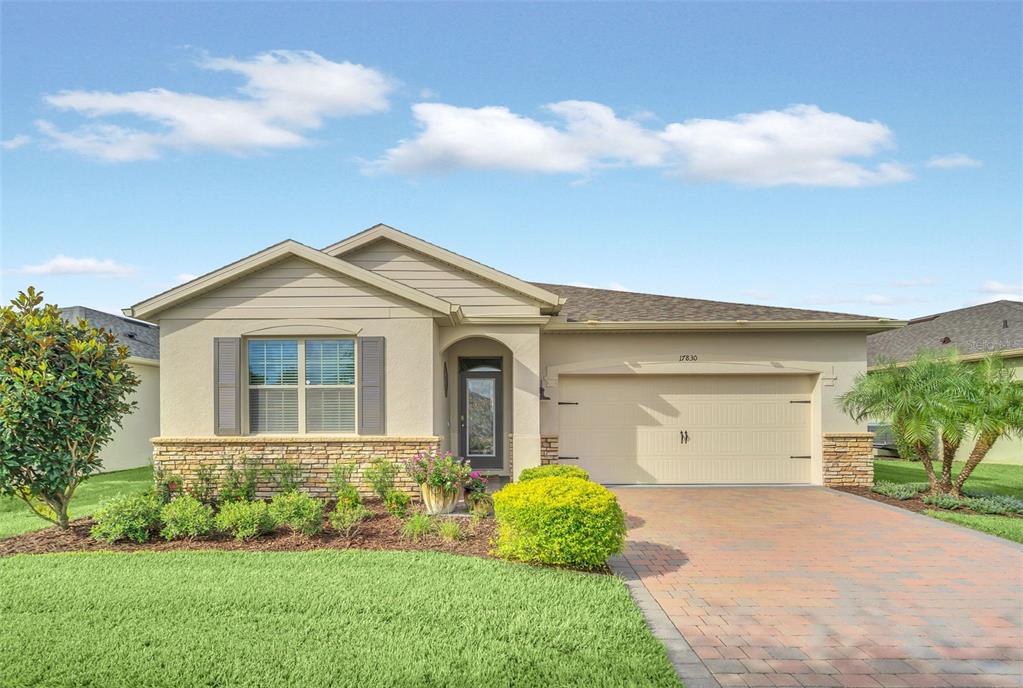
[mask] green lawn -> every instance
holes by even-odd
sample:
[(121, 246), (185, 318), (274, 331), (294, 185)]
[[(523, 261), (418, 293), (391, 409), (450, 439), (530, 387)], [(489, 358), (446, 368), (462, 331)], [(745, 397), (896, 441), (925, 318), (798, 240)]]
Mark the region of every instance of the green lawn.
[[(970, 476), (965, 484), (966, 489), (980, 490), (1000, 494), (1012, 495), (1023, 498), (1023, 466), (1019, 465), (993, 464), (981, 463)], [(899, 483), (918, 482), (927, 482), (927, 478), (921, 463), (896, 460), (876, 460), (874, 464), (875, 474), (875, 481), (887, 481)], [(954, 464), (954, 474), (958, 474), (963, 464), (958, 462)], [(936, 470), (940, 471), (940, 466), (936, 464)]]
[(652, 636), (622, 582), (617, 578), (436, 553), (350, 551), (292, 553), (206, 552), (22, 555), (0, 559), (0, 617), (5, 621), (0, 640), (0, 673), (7, 686), (382, 686), (679, 686), (662, 645)]
[[(1023, 544), (1023, 519), (1006, 516), (971, 514), (926, 509), (925, 514), (945, 521), (991, 534)], [(965, 484), (966, 488), (1023, 498), (1023, 466), (980, 463)], [(875, 460), (875, 481), (887, 481), (899, 483), (928, 482), (922, 465), (918, 462)], [(953, 465), (955, 475), (962, 468), (961, 462)]]
[[(90, 515), (99, 505), (100, 501), (121, 493), (142, 492), (151, 487), (153, 479), (152, 467), (137, 468), (98, 475), (90, 478), (77, 489), (72, 501), (70, 510), (72, 519)], [(43, 529), (51, 525), (32, 513), (19, 498), (0, 497), (0, 539), (30, 531)]]
[(928, 510), (923, 513), (938, 519), (984, 532), (1023, 544), (1023, 519), (996, 515), (987, 515), (967, 514), (945, 511)]

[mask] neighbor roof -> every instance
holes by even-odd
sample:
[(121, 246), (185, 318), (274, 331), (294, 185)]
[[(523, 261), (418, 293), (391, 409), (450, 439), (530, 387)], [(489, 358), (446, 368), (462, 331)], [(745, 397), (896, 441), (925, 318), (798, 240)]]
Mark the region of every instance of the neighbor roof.
[(538, 283), (537, 286), (567, 298), (559, 314), (569, 322), (599, 321), (612, 322), (647, 321), (651, 322), (700, 321), (847, 321), (854, 320), (875, 321), (879, 318), (832, 312), (734, 303), (556, 284)]
[(114, 334), (120, 343), (126, 346), (133, 357), (155, 360), (159, 360), (159, 327), (156, 325), (100, 311), (82, 306), (60, 308), (61, 316), (66, 320), (73, 321), (79, 318), (87, 320), (92, 326), (102, 328)]
[(910, 359), (919, 351), (925, 349), (947, 350), (955, 348), (962, 356), (1023, 349), (1023, 303), (1003, 300), (923, 317), (912, 320), (902, 329), (875, 334), (868, 337), (868, 365), (873, 365), (886, 361), (902, 362)]

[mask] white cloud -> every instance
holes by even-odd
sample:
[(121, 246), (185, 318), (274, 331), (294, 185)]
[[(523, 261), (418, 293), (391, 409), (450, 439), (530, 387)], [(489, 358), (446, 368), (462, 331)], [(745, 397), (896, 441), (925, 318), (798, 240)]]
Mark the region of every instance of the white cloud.
[(54, 147), (113, 162), (154, 159), (167, 150), (191, 152), (206, 150), (238, 154), (301, 146), (309, 142), (304, 133), (321, 127), (325, 118), (360, 115), (387, 110), (394, 83), (379, 71), (357, 64), (332, 62), (310, 51), (272, 51), (244, 61), (233, 58), (207, 58), (198, 63), (202, 69), (239, 74), (246, 82), (236, 90), (244, 97), (213, 97), (158, 88), (145, 91), (122, 92), (70, 90), (45, 97), (47, 103), (59, 109), (76, 112), (91, 119), (126, 115), (140, 118), (156, 127), (144, 129), (128, 128), (103, 122), (64, 132), (46, 120), (36, 125)]
[(786, 109), (739, 115), (730, 120), (698, 119), (668, 125), (663, 135), (684, 155), (683, 171), (687, 176), (701, 180), (727, 181), (754, 186), (793, 185), (855, 187), (906, 181), (913, 177), (909, 169), (898, 163), (884, 162), (872, 167), (848, 159), (870, 157), (894, 145), (894, 136), (889, 128), (877, 121), (863, 122), (841, 114), (824, 112), (814, 105), (796, 105)]
[(110, 277), (123, 277), (130, 276), (136, 273), (136, 268), (118, 263), (112, 259), (80, 258), (58, 255), (42, 264), (24, 266), (17, 271), (21, 274), (32, 275), (88, 275)]
[(927, 167), (945, 169), (965, 168), (982, 166), (982, 162), (962, 153), (956, 153), (945, 155), (932, 157), (925, 163)]
[(180, 273), (174, 277), (175, 284), (181, 284), (192, 281), (199, 276), (194, 274), (188, 273)]
[(439, 92), (435, 90), (430, 88), (425, 87), (419, 90), (419, 98), (423, 100), (437, 100), (440, 96)]
[(0, 141), (0, 146), (5, 150), (14, 150), (30, 143), (33, 139), (29, 136), (24, 134), (20, 134), (8, 139)]
[(978, 302), (987, 302), (1001, 300), (1008, 300), (1023, 301), (1023, 284), (1015, 283), (1009, 283), (993, 280), (987, 280), (976, 290), (986, 296)]
[(497, 169), (524, 172), (586, 174), (606, 166), (659, 167), (696, 181), (722, 181), (754, 186), (799, 185), (852, 187), (905, 181), (913, 177), (907, 166), (885, 161), (871, 167), (849, 159), (870, 157), (895, 144), (891, 130), (877, 121), (864, 122), (836, 113), (827, 113), (812, 104), (736, 116), (731, 119), (696, 119), (667, 125), (664, 129), (647, 128), (636, 118), (622, 119), (606, 105), (584, 101), (564, 101), (544, 107), (556, 120), (545, 122), (511, 112), (505, 107), (468, 108), (438, 103), (418, 103), (411, 110), (420, 130), (414, 138), (401, 141), (368, 167), (406, 174), (441, 172), (456, 169)]

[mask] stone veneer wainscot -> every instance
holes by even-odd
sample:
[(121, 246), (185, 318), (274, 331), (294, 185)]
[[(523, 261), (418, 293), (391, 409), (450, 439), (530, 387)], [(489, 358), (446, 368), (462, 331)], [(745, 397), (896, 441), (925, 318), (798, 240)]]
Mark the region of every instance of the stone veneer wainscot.
[(867, 432), (848, 432), (844, 433), (823, 433), (823, 485), (831, 487), (869, 487), (873, 485), (874, 473), (873, 466), (874, 456), (873, 439), (875, 434)]
[[(153, 467), (166, 473), (180, 475), (188, 486), (193, 483), (200, 467), (213, 467), (219, 481), (232, 462), (244, 456), (257, 460), (262, 468), (272, 469), (277, 461), (288, 461), (302, 466), (303, 490), (317, 497), (331, 497), (328, 486), (333, 464), (348, 463), (356, 465), (353, 481), (365, 495), (372, 491), (362, 478), (363, 466), (369, 461), (382, 456), (397, 465), (423, 451), (437, 451), (441, 439), (435, 436), (413, 437), (372, 436), (345, 437), (275, 436), (245, 436), (240, 437), (175, 438), (163, 437), (154, 439)], [(418, 496), (418, 486), (400, 466), (395, 487)], [(257, 496), (270, 497), (274, 491), (273, 482), (261, 480)]]

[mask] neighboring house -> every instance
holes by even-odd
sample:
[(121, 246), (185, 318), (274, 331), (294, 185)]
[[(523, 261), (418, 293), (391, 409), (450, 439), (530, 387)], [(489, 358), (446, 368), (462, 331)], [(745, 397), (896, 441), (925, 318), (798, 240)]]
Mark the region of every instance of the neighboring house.
[(154, 451), (151, 439), (159, 435), (160, 392), (159, 353), (159, 328), (155, 325), (81, 306), (74, 306), (60, 309), (62, 317), (68, 320), (85, 319), (93, 326), (103, 328), (113, 333), (130, 351), (129, 364), (141, 381), (131, 399), (138, 402), (138, 407), (122, 419), (122, 427), (117, 430), (112, 440), (101, 452), (104, 472), (149, 465)]
[(397, 461), (429, 449), (449, 449), (488, 473), (513, 477), (527, 467), (558, 461), (580, 465), (604, 483), (869, 483), (872, 473), (870, 436), (837, 408), (836, 399), (866, 367), (866, 335), (902, 324), (857, 315), (738, 304), (527, 282), (382, 224), (320, 250), (287, 240), (126, 309), (125, 314), (159, 323), (161, 342), (161, 437), (154, 442), (156, 463), (187, 477), (201, 464), (222, 466), (238, 454), (270, 461), (281, 458), (304, 463), (311, 486), (321, 489), (331, 462), (383, 456)]
[[(975, 361), (992, 354), (1001, 357), (1007, 366), (1013, 368), (1018, 379), (1023, 379), (1023, 302), (1002, 300), (910, 320), (902, 329), (874, 334), (868, 338), (868, 365), (873, 368), (889, 361), (900, 363), (908, 362), (920, 350), (956, 350), (964, 361)], [(1023, 464), (1023, 438), (1001, 438), (992, 448), (984, 460), (995, 463)], [(972, 447), (972, 441), (966, 441), (961, 447), (956, 457), (964, 461)]]

